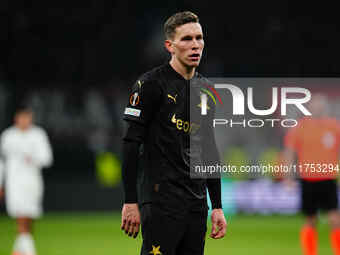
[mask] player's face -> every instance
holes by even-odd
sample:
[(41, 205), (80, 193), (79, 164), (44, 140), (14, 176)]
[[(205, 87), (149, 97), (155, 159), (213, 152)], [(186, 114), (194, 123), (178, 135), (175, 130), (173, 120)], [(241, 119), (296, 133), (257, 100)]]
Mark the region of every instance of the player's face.
[(15, 125), (20, 129), (24, 130), (29, 128), (32, 124), (33, 120), (33, 116), (31, 112), (21, 112), (17, 114), (16, 113), (15, 120)]
[(173, 39), (172, 44), (172, 56), (176, 58), (179, 62), (185, 66), (190, 67), (196, 67), (199, 65), (203, 50), (204, 46), (203, 34), (201, 26), (199, 23), (188, 23), (183, 25), (176, 28), (176, 32)]

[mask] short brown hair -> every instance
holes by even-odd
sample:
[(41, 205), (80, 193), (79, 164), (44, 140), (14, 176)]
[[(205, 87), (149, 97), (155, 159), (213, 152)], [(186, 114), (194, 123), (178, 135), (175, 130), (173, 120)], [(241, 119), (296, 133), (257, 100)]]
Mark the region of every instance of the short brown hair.
[(177, 27), (189, 23), (198, 23), (199, 21), (199, 19), (197, 15), (189, 11), (185, 11), (183, 12), (179, 12), (175, 14), (168, 18), (164, 25), (164, 31), (165, 39), (172, 39), (175, 33)]

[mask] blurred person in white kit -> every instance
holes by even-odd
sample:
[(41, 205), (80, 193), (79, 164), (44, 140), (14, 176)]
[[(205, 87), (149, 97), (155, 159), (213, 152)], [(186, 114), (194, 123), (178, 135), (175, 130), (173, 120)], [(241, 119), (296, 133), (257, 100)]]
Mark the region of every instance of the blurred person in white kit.
[(2, 159), (0, 170), (0, 200), (5, 197), (6, 206), (8, 214), (17, 221), (17, 234), (13, 248), (13, 255), (36, 255), (36, 251), (34, 241), (32, 235), (32, 228), (33, 220), (41, 217), (43, 210), (42, 206), (43, 190), (43, 178), (41, 172), (43, 168), (51, 166), (53, 161), (52, 151), (48, 137), (45, 131), (40, 127), (33, 124), (33, 112), (28, 106), (21, 106), (16, 109), (14, 120), (14, 125), (4, 130), (1, 135), (0, 140), (0, 147)]

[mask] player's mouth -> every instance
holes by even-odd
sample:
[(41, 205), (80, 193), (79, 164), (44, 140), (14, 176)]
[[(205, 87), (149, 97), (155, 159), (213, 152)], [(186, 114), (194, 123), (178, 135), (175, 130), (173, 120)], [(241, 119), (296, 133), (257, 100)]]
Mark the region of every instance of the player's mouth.
[(199, 53), (195, 53), (190, 55), (189, 54), (189, 58), (191, 61), (195, 61), (196, 62), (200, 60), (200, 54)]

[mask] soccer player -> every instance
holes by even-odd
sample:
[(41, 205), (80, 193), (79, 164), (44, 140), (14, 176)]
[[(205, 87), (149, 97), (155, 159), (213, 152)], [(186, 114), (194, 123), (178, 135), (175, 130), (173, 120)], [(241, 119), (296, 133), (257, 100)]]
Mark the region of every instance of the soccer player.
[[(199, 135), (200, 124), (195, 122), (189, 111), (191, 97), (189, 92), (195, 80), (200, 81), (206, 80), (195, 71), (200, 62), (204, 46), (203, 33), (198, 17), (194, 13), (186, 11), (174, 14), (164, 23), (165, 41), (165, 47), (171, 55), (170, 61), (146, 73), (139, 78), (133, 87), (129, 102), (124, 113), (124, 118), (128, 123), (128, 129), (124, 138), (123, 153), (123, 181), (125, 193), (125, 201), (122, 211), (122, 223), (121, 228), (130, 236), (136, 237), (141, 223), (143, 242), (141, 254), (192, 255), (204, 254), (204, 249), (208, 206), (206, 190), (208, 189), (212, 205), (212, 232), (210, 236), (215, 239), (222, 238), (226, 231), (226, 221), (223, 213), (221, 201), (221, 183), (219, 178), (190, 178), (190, 163), (192, 155), (203, 149), (197, 160), (203, 159), (205, 154), (215, 155), (216, 159), (210, 158), (205, 161), (218, 162), (218, 155), (213, 130), (208, 128), (207, 136)], [(202, 140), (203, 147), (195, 143), (195, 148), (191, 148), (189, 141), (191, 136), (196, 141)], [(201, 111), (202, 104), (194, 104), (193, 111)], [(213, 104), (205, 106), (211, 118)]]
[(31, 109), (25, 106), (20, 106), (16, 111), (14, 119), (14, 125), (8, 128), (1, 133), (0, 148), (4, 163), (4, 167), (0, 171), (0, 197), (3, 191), (1, 178), (5, 180), (5, 189), (6, 207), (9, 215), (16, 219), (17, 227), (17, 235), (13, 249), (13, 255), (35, 255), (36, 251), (32, 234), (32, 226), (33, 220), (39, 218), (42, 214), (43, 181), (41, 173), (42, 168), (51, 166), (53, 158), (50, 143), (46, 132), (40, 127), (33, 125), (33, 113)]
[(301, 230), (300, 236), (302, 248), (305, 255), (317, 255), (317, 232), (316, 228), (317, 220), (317, 213), (319, 209), (327, 210), (328, 219), (331, 229), (330, 239), (335, 254), (340, 255), (340, 218), (338, 210), (337, 184), (336, 180), (339, 167), (340, 131), (340, 125), (337, 120), (329, 117), (328, 110), (328, 102), (326, 97), (321, 94), (315, 94), (310, 102), (309, 107), (313, 117), (306, 117), (299, 121), (299, 125), (288, 131), (284, 139), (285, 146), (286, 148), (284, 152), (286, 163), (290, 165), (294, 164), (297, 155), (297, 163), (296, 168), (301, 178), (301, 191), (302, 211), (306, 218), (305, 224)]

